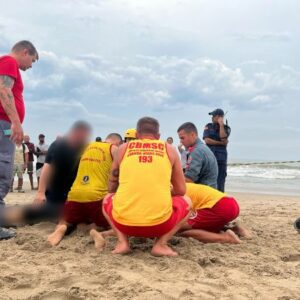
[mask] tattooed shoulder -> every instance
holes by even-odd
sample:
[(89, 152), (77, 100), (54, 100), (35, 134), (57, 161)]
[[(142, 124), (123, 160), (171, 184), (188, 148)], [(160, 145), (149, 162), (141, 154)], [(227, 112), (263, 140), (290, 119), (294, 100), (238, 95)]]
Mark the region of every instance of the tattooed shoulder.
[(0, 75), (0, 87), (11, 88), (12, 88), (14, 83), (14, 79), (12, 77), (5, 75)]

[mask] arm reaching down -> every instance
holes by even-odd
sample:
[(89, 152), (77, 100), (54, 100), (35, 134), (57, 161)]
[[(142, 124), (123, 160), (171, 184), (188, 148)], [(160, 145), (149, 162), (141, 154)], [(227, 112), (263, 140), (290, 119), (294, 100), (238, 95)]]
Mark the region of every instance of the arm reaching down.
[(119, 170), (121, 161), (127, 148), (127, 143), (122, 145), (118, 148), (115, 146), (112, 147), (112, 152), (113, 160), (110, 177), (109, 180), (109, 193), (114, 193), (116, 192), (119, 185)]
[(0, 102), (4, 110), (11, 122), (11, 140), (16, 143), (20, 144), (23, 140), (23, 131), (18, 114), (16, 108), (14, 98), (12, 91), (12, 88), (14, 84), (14, 80), (12, 77), (4, 75), (0, 75)]
[(172, 190), (172, 195), (175, 195), (184, 196), (186, 189), (185, 181), (184, 177), (180, 160), (174, 147), (171, 146), (167, 144), (167, 149), (170, 159), (172, 166), (172, 170), (171, 183), (173, 187)]
[(43, 166), (41, 173), (38, 191), (35, 197), (34, 202), (35, 205), (39, 205), (43, 204), (46, 200), (46, 195), (45, 195), (48, 184), (53, 173), (53, 168), (50, 164), (46, 163)]

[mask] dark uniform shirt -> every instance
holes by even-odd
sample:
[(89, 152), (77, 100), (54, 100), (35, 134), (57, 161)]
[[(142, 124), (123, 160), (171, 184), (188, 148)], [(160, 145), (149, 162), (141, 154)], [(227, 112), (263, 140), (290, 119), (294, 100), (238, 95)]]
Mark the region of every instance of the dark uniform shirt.
[[(203, 134), (203, 139), (208, 138), (212, 139), (216, 141), (221, 141), (219, 133), (220, 126), (218, 125), (220, 124), (208, 123), (205, 127)], [(214, 154), (218, 162), (227, 162), (227, 146), (223, 145), (207, 145), (211, 150)], [(229, 126), (224, 124), (224, 128), (228, 138), (230, 134), (231, 130)]]

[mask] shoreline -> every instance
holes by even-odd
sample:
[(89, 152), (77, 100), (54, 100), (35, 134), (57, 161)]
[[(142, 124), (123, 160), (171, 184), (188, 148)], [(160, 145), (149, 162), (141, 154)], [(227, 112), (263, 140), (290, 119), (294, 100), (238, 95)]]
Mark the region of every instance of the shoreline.
[(279, 193), (272, 191), (274, 192), (268, 191), (253, 191), (253, 192), (250, 190), (242, 190), (230, 189), (230, 188), (225, 191), (226, 194), (236, 194), (251, 195), (264, 196), (283, 197), (298, 197), (300, 202), (300, 195), (296, 193), (287, 193), (281, 192), (283, 193), (277, 192)]

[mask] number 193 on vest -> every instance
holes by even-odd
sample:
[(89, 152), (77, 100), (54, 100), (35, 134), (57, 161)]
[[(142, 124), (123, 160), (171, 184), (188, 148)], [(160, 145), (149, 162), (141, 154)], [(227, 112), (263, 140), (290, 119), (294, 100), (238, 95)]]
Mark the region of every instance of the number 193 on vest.
[(142, 163), (151, 163), (153, 160), (153, 156), (139, 156), (139, 162)]

